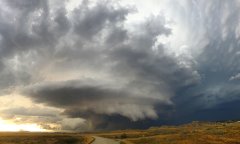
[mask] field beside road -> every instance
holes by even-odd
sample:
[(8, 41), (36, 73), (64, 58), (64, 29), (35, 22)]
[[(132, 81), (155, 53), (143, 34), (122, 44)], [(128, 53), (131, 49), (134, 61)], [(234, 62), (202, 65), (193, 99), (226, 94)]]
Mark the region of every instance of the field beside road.
[(193, 123), (177, 126), (170, 126), (152, 127), (146, 130), (122, 130), (105, 132), (79, 133), (33, 133), (27, 132), (5, 133), (0, 133), (0, 144), (91, 144), (89, 143), (96, 144), (240, 144), (240, 122), (217, 122), (213, 123), (205, 122), (193, 122)]
[(39, 133), (21, 132), (16, 132), (12, 133), (8, 132), (1, 132), (0, 135), (0, 144), (87, 144), (92, 140), (91, 137), (87, 136), (83, 136), (79, 134), (75, 133)]
[(193, 123), (177, 126), (171, 126), (153, 127), (146, 130), (130, 130), (114, 131), (107, 133), (97, 134), (103, 137), (115, 139), (119, 139), (122, 141), (121, 144), (240, 144), (240, 122), (236, 122), (214, 123), (193, 122)]

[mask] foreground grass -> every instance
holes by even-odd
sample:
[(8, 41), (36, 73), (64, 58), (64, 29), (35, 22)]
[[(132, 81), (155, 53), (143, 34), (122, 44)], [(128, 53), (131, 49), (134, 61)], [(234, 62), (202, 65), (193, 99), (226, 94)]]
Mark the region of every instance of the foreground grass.
[(192, 122), (194, 123), (178, 126), (167, 126), (157, 127), (151, 128), (147, 130), (133, 130), (117, 131), (109, 133), (99, 134), (101, 136), (105, 137), (118, 139), (122, 139), (122, 144), (240, 144), (240, 122), (224, 123), (208, 123)]
[(0, 144), (88, 144), (89, 140), (90, 141), (92, 140), (88, 137), (82, 136), (77, 134), (73, 134), (63, 133), (62, 134), (58, 133), (0, 133)]
[(240, 144), (240, 122), (222, 123), (208, 123), (192, 122), (194, 123), (178, 126), (171, 126), (153, 127), (149, 129), (145, 130), (124, 130), (116, 131), (101, 133), (88, 133), (84, 134), (72, 133), (22, 133), (0, 133), (0, 144), (90, 144), (93, 140), (92, 135), (121, 140), (121, 144)]

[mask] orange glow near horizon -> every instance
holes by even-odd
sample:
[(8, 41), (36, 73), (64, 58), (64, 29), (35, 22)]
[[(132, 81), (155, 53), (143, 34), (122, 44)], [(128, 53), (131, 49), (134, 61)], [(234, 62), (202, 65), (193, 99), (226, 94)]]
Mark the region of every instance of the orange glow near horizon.
[(0, 118), (0, 133), (1, 131), (4, 132), (15, 132), (22, 131), (37, 132), (48, 132), (48, 130), (46, 130), (42, 128), (40, 128), (42, 127), (36, 124), (17, 124), (3, 120)]

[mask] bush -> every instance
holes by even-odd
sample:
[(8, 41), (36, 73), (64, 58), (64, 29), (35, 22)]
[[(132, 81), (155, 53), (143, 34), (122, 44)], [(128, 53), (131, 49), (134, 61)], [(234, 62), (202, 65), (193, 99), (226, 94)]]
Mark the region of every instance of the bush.
[(123, 134), (121, 134), (120, 138), (123, 139), (127, 138), (127, 136), (124, 132)]

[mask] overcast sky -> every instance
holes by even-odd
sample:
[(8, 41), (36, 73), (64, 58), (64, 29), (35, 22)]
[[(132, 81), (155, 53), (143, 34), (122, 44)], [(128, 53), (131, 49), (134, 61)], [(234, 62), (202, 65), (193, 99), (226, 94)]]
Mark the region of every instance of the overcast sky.
[(152, 126), (166, 124), (177, 124), (189, 122), (193, 120), (203, 120), (210, 121), (239, 119), (240, 115), (238, 111), (240, 107), (240, 1), (236, 0), (136, 0), (54, 0), (0, 0), (0, 119), (9, 121), (19, 124), (29, 123), (36, 124), (45, 129), (87, 131), (132, 128), (146, 128)]

